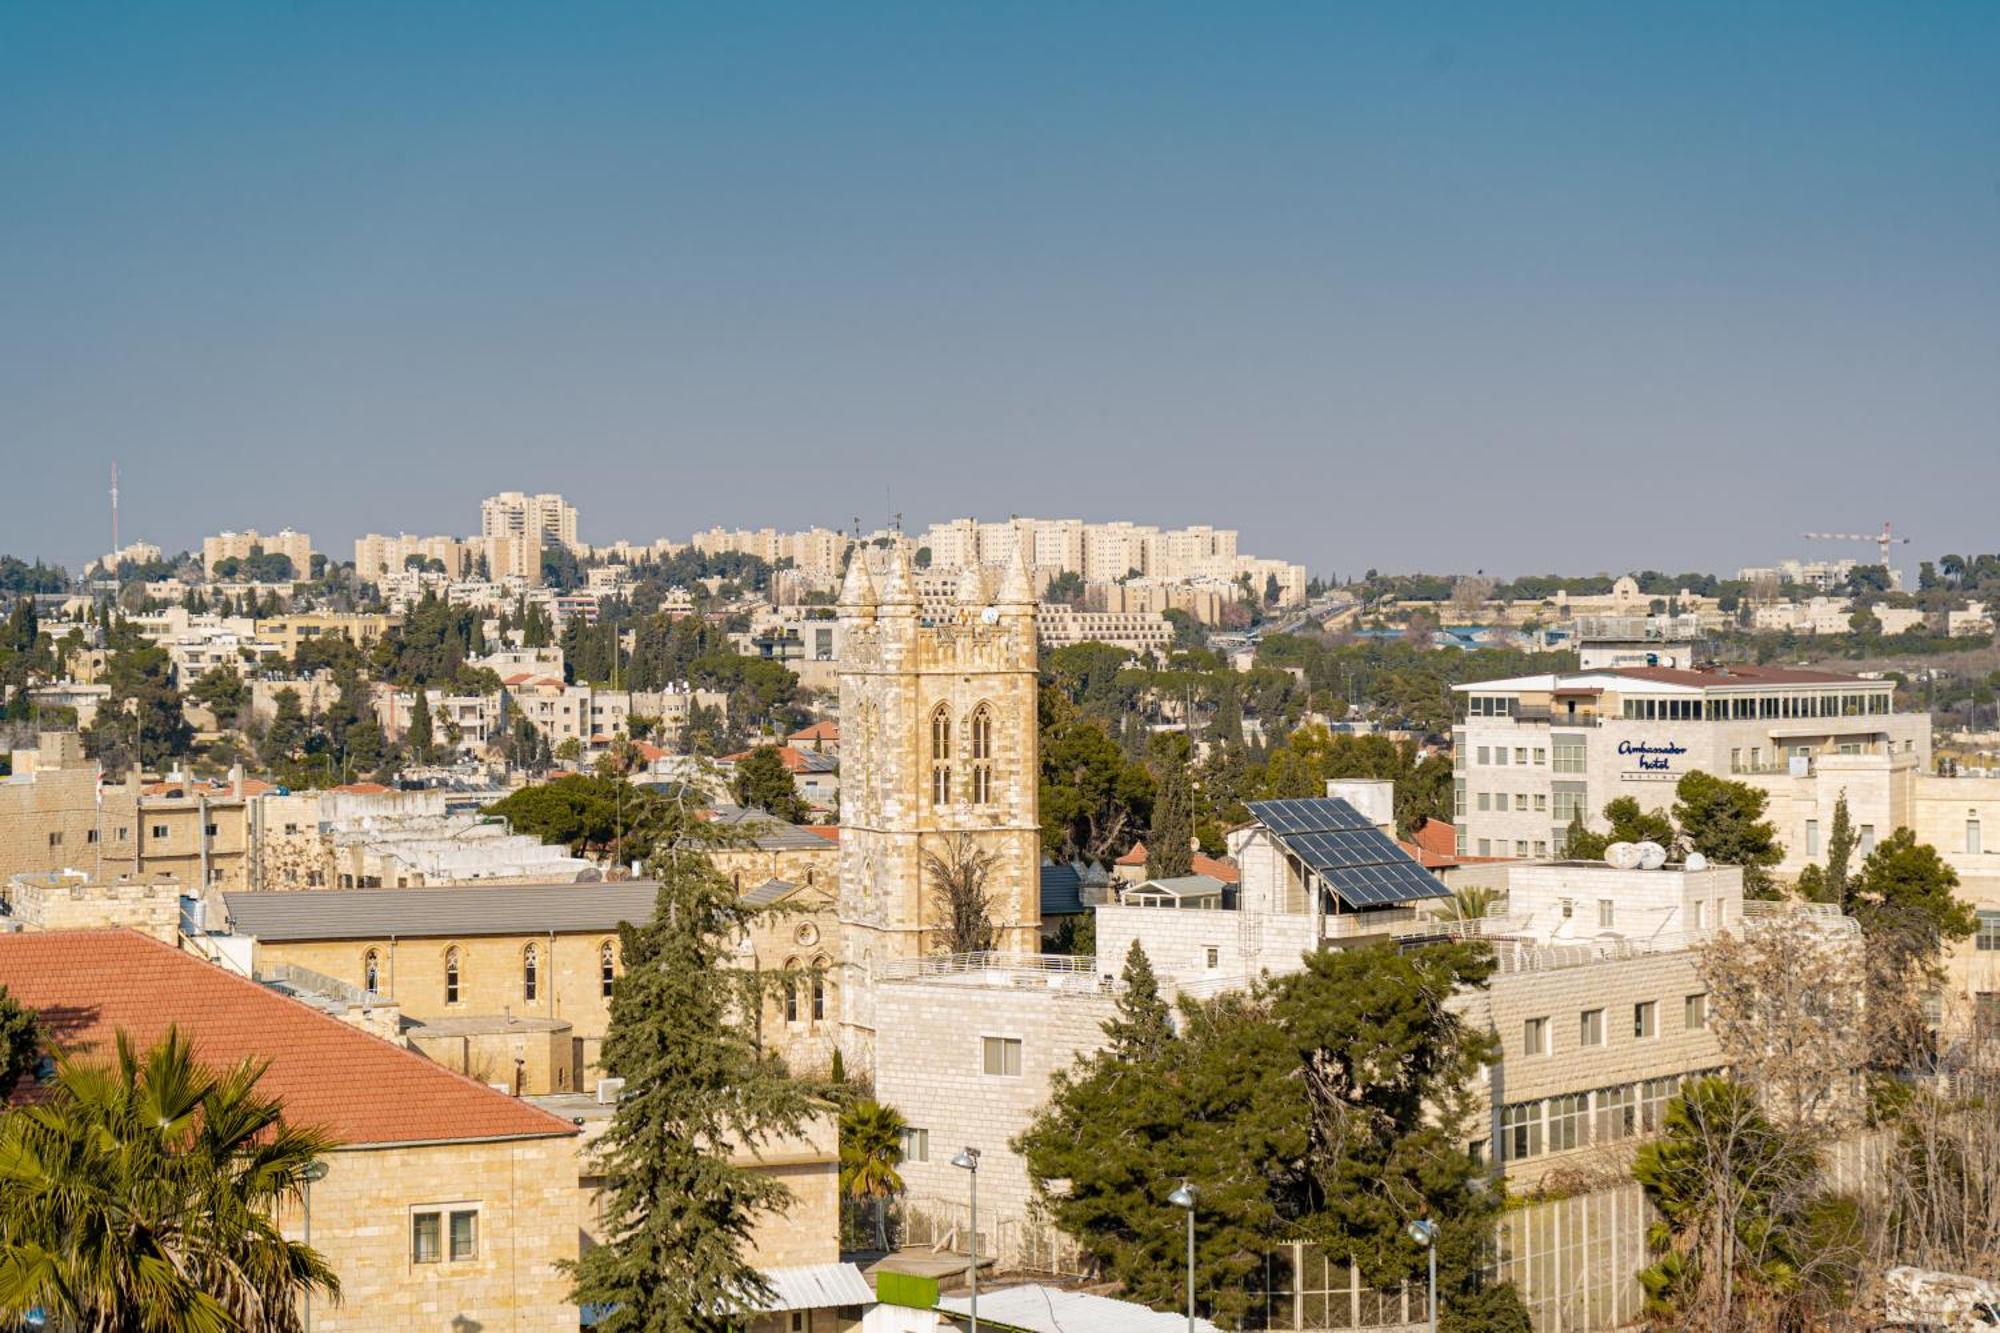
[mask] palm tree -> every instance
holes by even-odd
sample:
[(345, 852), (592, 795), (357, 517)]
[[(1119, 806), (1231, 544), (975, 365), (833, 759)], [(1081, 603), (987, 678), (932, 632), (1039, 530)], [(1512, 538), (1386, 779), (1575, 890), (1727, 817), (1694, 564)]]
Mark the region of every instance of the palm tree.
[(840, 1119), (839, 1186), (843, 1196), (854, 1201), (871, 1201), (879, 1249), (887, 1250), (886, 1201), (905, 1188), (896, 1169), (903, 1159), (903, 1136), (907, 1127), (904, 1117), (894, 1108), (872, 1100), (859, 1100), (844, 1108)]
[(230, 1070), (212, 1071), (195, 1060), (190, 1042), (173, 1028), (142, 1057), (121, 1030), (113, 1068), (63, 1057), (49, 1100), (11, 1110), (0, 1121), (0, 1310), (44, 1309), (54, 1325), (108, 1333), (229, 1333), (250, 1329), (289, 1333), (300, 1328), (299, 1299), (311, 1291), (338, 1298), (338, 1279), (320, 1254), (281, 1236), (276, 1219), (280, 1207), (300, 1197), (310, 1170), (331, 1144), (322, 1132), (285, 1125), (278, 1102), (256, 1094), (267, 1064), (247, 1060)]
[(1485, 918), (1500, 896), (1497, 890), (1482, 886), (1473, 885), (1457, 888), (1443, 906), (1442, 916), (1445, 920), (1460, 923), (1468, 923)]

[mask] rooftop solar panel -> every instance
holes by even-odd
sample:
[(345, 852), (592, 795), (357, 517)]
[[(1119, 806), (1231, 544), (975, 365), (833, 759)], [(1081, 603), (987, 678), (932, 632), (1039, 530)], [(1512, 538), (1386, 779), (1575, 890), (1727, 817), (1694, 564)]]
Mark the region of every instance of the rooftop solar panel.
[(1251, 814), (1276, 834), (1287, 850), (1317, 874), (1349, 908), (1377, 907), (1448, 896), (1448, 890), (1347, 802), (1330, 798), (1277, 800), (1250, 803)]

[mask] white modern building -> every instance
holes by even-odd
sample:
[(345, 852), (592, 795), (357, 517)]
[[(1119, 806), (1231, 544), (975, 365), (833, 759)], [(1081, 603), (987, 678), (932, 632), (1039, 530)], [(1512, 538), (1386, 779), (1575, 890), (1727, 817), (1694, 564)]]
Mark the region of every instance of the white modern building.
[[(1455, 686), (1461, 719), (1454, 730), (1455, 818), (1461, 854), (1546, 858), (1561, 851), (1571, 820), (1580, 812), (1589, 828), (1603, 829), (1603, 806), (1621, 795), (1633, 796), (1645, 810), (1669, 808), (1679, 779), (1693, 770), (1763, 782), (1789, 806), (1801, 798), (1790, 786), (1834, 769), (1928, 772), (1931, 762), (1930, 717), (1894, 711), (1894, 683), (1815, 671), (1733, 664), (1697, 667), (1631, 667), (1538, 675)], [(1804, 818), (1817, 818), (1819, 786), (1814, 784), (1814, 815), (1800, 815), (1796, 840), (1801, 854), (1811, 855)], [(1829, 786), (1823, 803), (1829, 816), (1839, 791)], [(1794, 830), (1781, 826), (1780, 835), (1790, 845)]]

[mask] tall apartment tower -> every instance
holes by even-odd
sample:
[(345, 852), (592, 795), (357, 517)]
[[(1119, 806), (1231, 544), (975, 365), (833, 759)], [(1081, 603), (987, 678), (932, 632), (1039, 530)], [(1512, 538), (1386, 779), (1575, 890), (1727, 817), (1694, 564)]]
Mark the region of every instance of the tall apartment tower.
[(940, 867), (980, 866), (996, 951), (1036, 952), (1040, 929), (1036, 597), (1018, 551), (992, 592), (975, 566), (963, 572), (950, 610), (926, 619), (920, 608), (908, 545), (891, 548), (878, 585), (865, 547), (855, 549), (840, 596), (842, 769), (839, 903), (843, 942), (842, 1045), (857, 1070), (874, 1068), (874, 978), (884, 969), (950, 950), (949, 908), (938, 882)]
[(573, 548), (577, 545), (577, 513), (575, 507), (566, 503), (559, 494), (546, 493), (529, 496), (520, 492), (505, 492), (481, 502), (481, 537), (487, 539), (524, 536), (536, 539), (541, 546), (561, 546)]

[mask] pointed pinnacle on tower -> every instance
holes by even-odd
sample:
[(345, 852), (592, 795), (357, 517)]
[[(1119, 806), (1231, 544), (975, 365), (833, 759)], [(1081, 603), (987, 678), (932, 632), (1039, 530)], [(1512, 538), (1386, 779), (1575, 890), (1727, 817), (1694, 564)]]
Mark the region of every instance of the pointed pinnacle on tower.
[(983, 606), (987, 603), (986, 581), (978, 564), (967, 564), (960, 571), (955, 597), (956, 602), (963, 606)]
[(872, 610), (877, 601), (877, 593), (868, 567), (867, 546), (857, 543), (853, 548), (838, 600), (840, 608), (859, 610)]
[(916, 591), (910, 553), (906, 544), (897, 541), (891, 552), (889, 568), (879, 599), (881, 606), (917, 606), (919, 599)]
[(1037, 599), (1021, 545), (1017, 540), (1007, 566), (996, 601), (1001, 605), (1034, 607)]

